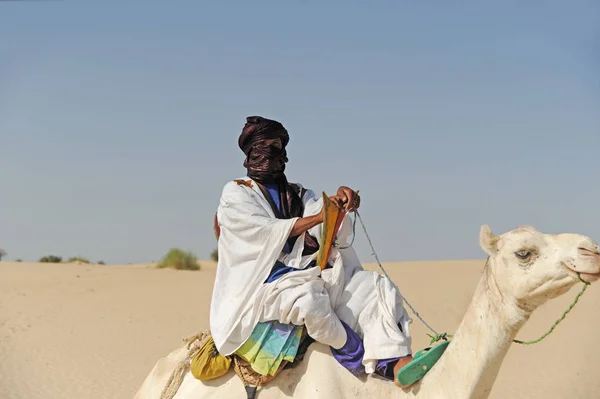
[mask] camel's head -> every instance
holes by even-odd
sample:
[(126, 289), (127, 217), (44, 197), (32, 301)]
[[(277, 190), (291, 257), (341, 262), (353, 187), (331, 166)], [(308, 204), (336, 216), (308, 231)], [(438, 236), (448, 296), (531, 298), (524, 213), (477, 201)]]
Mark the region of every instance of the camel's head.
[(600, 247), (591, 238), (577, 234), (544, 234), (531, 227), (522, 227), (498, 236), (494, 235), (488, 226), (483, 225), (480, 234), (480, 245), (489, 256), (488, 273), (502, 296), (513, 297), (522, 309), (533, 310), (547, 300), (563, 294), (579, 281), (578, 272), (584, 281), (591, 282), (600, 279)]

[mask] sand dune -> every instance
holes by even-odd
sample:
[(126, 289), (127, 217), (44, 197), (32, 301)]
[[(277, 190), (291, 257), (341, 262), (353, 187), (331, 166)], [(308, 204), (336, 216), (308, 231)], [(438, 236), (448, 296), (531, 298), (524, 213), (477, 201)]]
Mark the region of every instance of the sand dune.
[[(181, 339), (207, 327), (209, 305), (215, 269), (214, 264), (205, 261), (202, 271), (194, 272), (154, 269), (151, 265), (121, 266), (69, 265), (0, 262), (0, 399), (131, 399), (156, 361), (180, 345)], [(600, 398), (600, 347), (593, 344), (600, 333), (600, 319), (597, 308), (600, 303), (600, 287), (593, 285), (553, 334), (537, 345), (512, 347), (503, 365), (491, 398), (496, 399), (517, 398)], [(481, 273), (483, 260), (465, 261), (392, 263), (386, 265), (387, 270), (413, 305), (436, 329), (452, 332), (458, 325)], [(539, 309), (521, 332), (519, 338), (531, 339), (541, 335), (564, 310), (576, 294), (577, 289)], [(415, 350), (427, 344), (426, 329), (416, 320), (412, 326)]]

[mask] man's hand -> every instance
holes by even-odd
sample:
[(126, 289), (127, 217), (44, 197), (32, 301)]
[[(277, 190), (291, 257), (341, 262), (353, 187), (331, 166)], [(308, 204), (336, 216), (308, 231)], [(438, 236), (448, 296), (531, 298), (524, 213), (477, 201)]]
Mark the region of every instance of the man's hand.
[[(340, 196), (336, 194), (337, 195), (329, 196), (329, 200), (331, 200), (339, 209), (343, 209), (344, 205), (344, 200)], [(324, 212), (324, 207), (323, 210)]]
[[(332, 201), (337, 208), (339, 209), (343, 209), (343, 203), (341, 198), (337, 195), (333, 195), (328, 197), (330, 201)], [(326, 209), (324, 205), (319, 214), (318, 213), (319, 217), (320, 223), (323, 223), (325, 216)]]
[[(336, 195), (330, 196), (329, 198), (338, 208), (347, 212), (352, 212), (360, 207), (360, 196), (358, 195), (358, 191), (354, 191), (347, 187), (341, 186), (338, 190)], [(323, 223), (325, 214), (325, 208), (324, 206), (318, 214), (311, 216), (299, 218), (294, 225), (290, 234), (290, 236), (297, 236), (317, 225)]]
[(341, 205), (340, 209), (344, 209), (347, 212), (352, 212), (359, 208), (360, 204), (360, 197), (358, 194), (359, 190), (355, 191), (345, 186), (340, 186), (335, 197), (336, 197), (341, 201)]

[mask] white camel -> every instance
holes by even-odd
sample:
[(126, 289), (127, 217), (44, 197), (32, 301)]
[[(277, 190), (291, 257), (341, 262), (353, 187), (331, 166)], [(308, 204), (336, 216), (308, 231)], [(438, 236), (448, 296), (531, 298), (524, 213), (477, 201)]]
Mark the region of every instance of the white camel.
[[(480, 234), (480, 246), (490, 256), (471, 302), (462, 321), (444, 355), (420, 382), (404, 390), (387, 381), (375, 376), (356, 378), (340, 365), (331, 355), (328, 347), (317, 343), (312, 344), (301, 363), (295, 368), (282, 371), (273, 381), (258, 390), (258, 399), (281, 399), (289, 397), (319, 399), (369, 397), (376, 398), (463, 399), (488, 398), (502, 362), (514, 338), (535, 309), (548, 300), (563, 294), (582, 280), (592, 283), (600, 278), (600, 247), (588, 237), (577, 234), (544, 234), (530, 227), (522, 227), (498, 236), (493, 235), (488, 226), (483, 225)], [(202, 382), (194, 378), (186, 369), (174, 399), (225, 399), (244, 398), (246, 394), (241, 380), (230, 370), (228, 374), (215, 380)], [(167, 381), (188, 352), (185, 346), (158, 361), (136, 394), (135, 399), (159, 399)]]

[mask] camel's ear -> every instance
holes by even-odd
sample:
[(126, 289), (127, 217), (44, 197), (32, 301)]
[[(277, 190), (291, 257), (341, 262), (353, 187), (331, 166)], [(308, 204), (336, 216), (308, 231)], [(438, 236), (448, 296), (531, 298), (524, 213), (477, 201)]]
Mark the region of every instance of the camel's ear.
[(489, 226), (486, 224), (481, 226), (480, 233), (480, 245), (483, 250), (489, 255), (491, 255), (496, 252), (497, 248), (498, 237), (493, 234)]

